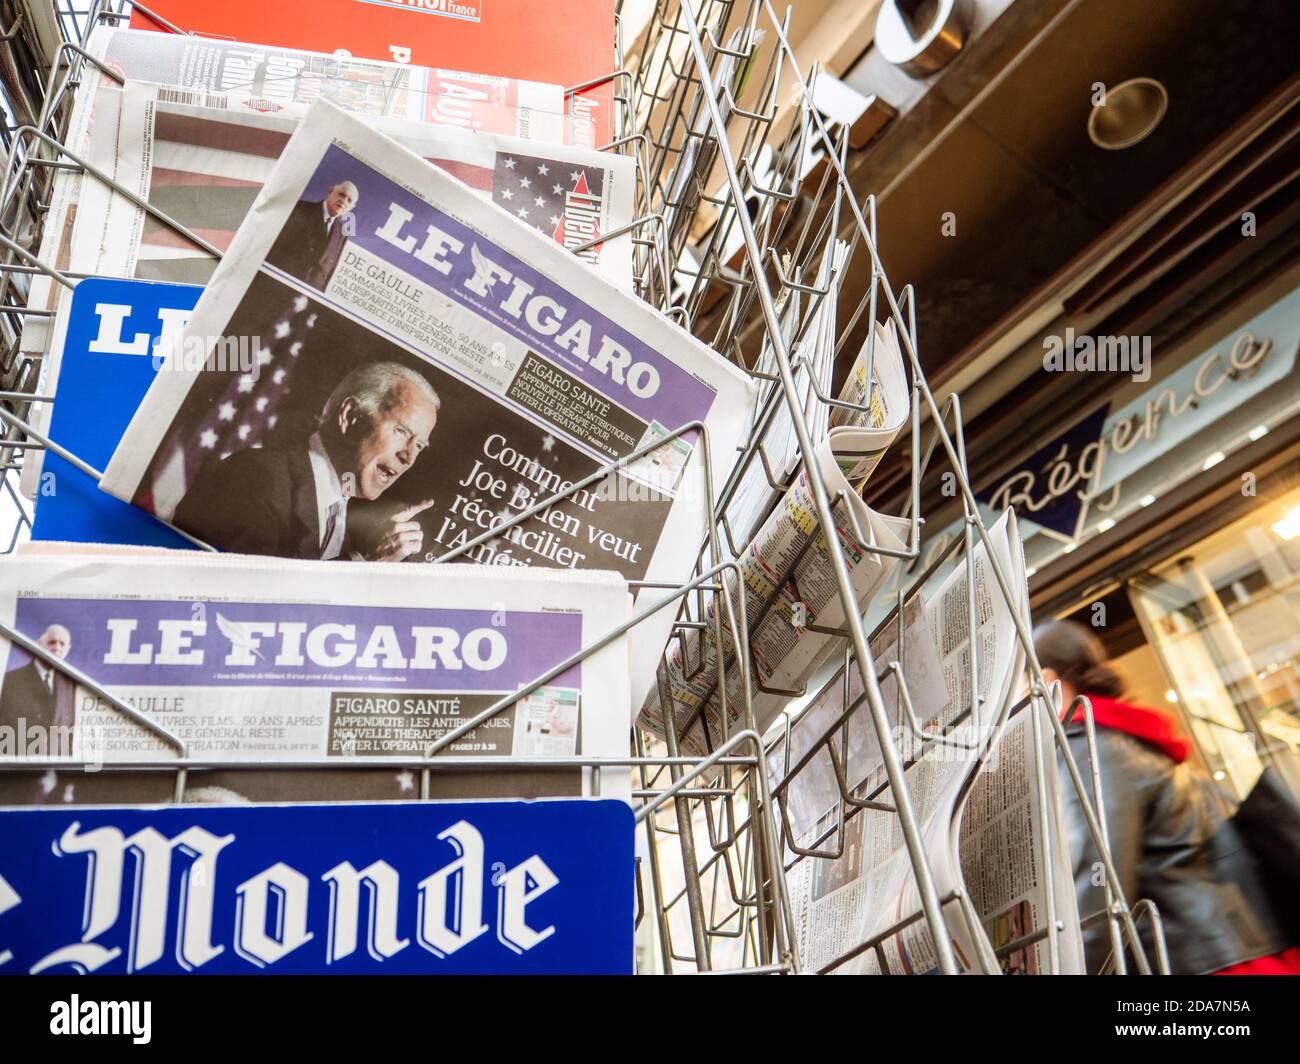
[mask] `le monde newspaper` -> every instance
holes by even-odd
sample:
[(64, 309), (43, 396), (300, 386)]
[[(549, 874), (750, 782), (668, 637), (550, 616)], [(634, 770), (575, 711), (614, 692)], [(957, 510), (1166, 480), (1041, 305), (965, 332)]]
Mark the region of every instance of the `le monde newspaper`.
[[(289, 142), (184, 329), (162, 340), (165, 361), (114, 455), (100, 486), (211, 545), (238, 552), (304, 559), (436, 561), (462, 547), (458, 560), (505, 566), (613, 570), (630, 580), (676, 583), (688, 580), (704, 537), (711, 493), (705, 481), (704, 446), (715, 470), (725, 470), (740, 441), (754, 393), (748, 376), (530, 226), (525, 203), (510, 214), (353, 116), (321, 101), (313, 106)], [(644, 698), (672, 624), (673, 603), (632, 631), (633, 698)], [(503, 523), (611, 465), (614, 471), (495, 535)], [(663, 590), (642, 589), (639, 608), (663, 598)]]

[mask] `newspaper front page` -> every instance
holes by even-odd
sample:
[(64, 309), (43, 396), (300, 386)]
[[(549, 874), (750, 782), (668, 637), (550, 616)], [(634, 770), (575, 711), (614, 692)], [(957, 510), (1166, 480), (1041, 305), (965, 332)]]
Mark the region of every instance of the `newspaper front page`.
[[(832, 630), (843, 625), (844, 615), (824, 534), (820, 531), (807, 470), (802, 469), (736, 559), (742, 574), (752, 671), (749, 679), (758, 728), (765, 729), (789, 700), (787, 692), (801, 688), (843, 645), (843, 640), (809, 626)], [(837, 408), (809, 421), (820, 428), (814, 459), (831, 495), (837, 534), (860, 607), (873, 597), (895, 562), (870, 548), (906, 549), (910, 521), (876, 513), (861, 498), (859, 490), (907, 419), (909, 396), (893, 323), (876, 327), (871, 374), (874, 385), (867, 407), (865, 345), (851, 370), (844, 395), (866, 411)], [(670, 645), (660, 672), (672, 699), (682, 749), (701, 754), (721, 742), (723, 736), (716, 629), (718, 605), (713, 604), (704, 618), (708, 628)], [(744, 681), (730, 629), (724, 624), (721, 638), (728, 724), (742, 719)], [(762, 496), (771, 497), (762, 467), (756, 460), (745, 475), (763, 481), (756, 489), (743, 479), (728, 514), (736, 518), (731, 527), (742, 528), (768, 505)], [(794, 466), (798, 450), (784, 398), (764, 439), (775, 441), (781, 469)], [(642, 709), (641, 724), (662, 735), (664, 716), (658, 684)], [(730, 571), (726, 577), (736, 624), (740, 616), (737, 581)]]
[[(615, 569), (628, 579), (680, 583), (688, 579), (706, 528), (708, 494), (697, 422), (706, 422), (713, 469), (724, 469), (735, 451), (754, 386), (745, 374), (518, 218), (351, 116), (321, 101), (300, 124), (183, 331), (163, 340), (166, 359), (107, 469), (102, 488), (220, 548), (288, 557), (434, 561), (463, 546), (462, 560), (506, 566)], [(668, 604), (633, 632), (634, 697), (645, 698), (676, 607)], [(326, 230), (324, 200), (345, 181), (356, 190), (350, 231)], [(589, 477), (592, 483), (549, 507), (544, 501)], [(539, 505), (533, 516), (493, 537), (502, 523)], [(663, 591), (646, 588), (637, 595), (640, 606), (663, 599)]]
[[(189, 780), (199, 798), (218, 787), (243, 800), (414, 798), (420, 795), (411, 767), (347, 770), (348, 758), (422, 760), (430, 744), (585, 649), (626, 620), (630, 608), (626, 584), (617, 574), (520, 572), (476, 566), (423, 566), (410, 570), (376, 564), (336, 566), (244, 556), (52, 544), (0, 562), (0, 618), (184, 742), (190, 757), (228, 763), (287, 763), (283, 770), (194, 771)], [(167, 773), (92, 770), (116, 762), (155, 762), (163, 769), (178, 750), (91, 691), (12, 644), (4, 644), (0, 688), (0, 759), (67, 758), (67, 771), (0, 772), (0, 803), (94, 801), (107, 792), (126, 802), (164, 797), (175, 780)], [(626, 755), (630, 719), (626, 638), (618, 638), (455, 741), (433, 756), (535, 758)], [(570, 767), (517, 774), (511, 771), (433, 772), (436, 793), (446, 797), (517, 797), (593, 793), (590, 769)], [(599, 793), (631, 800), (628, 770), (604, 769)], [(294, 761), (337, 760), (339, 769), (292, 769)]]
[[(1063, 923), (1061, 970), (1079, 971), (1077, 916), (1067, 858), (1060, 844), (1060, 811), (1054, 771), (1046, 772), (1048, 821), (1041, 817), (1029, 707), (995, 732), (1019, 695), (1025, 658), (982, 543), (974, 549), (980, 716), (972, 715), (966, 565), (958, 565), (922, 610), (920, 594), (871, 641), (878, 670), (898, 661), (924, 735), (914, 733), (902, 712), (898, 684), (891, 679), (881, 686), (891, 734), (905, 761), (907, 782), (941, 898), (960, 889), (971, 901), (945, 903), (944, 912), (960, 965), (966, 969), (999, 966), (1007, 972), (1043, 972), (1047, 966), (1045, 941), (998, 960), (992, 951), (1046, 926), (1046, 861), (1056, 860), (1056, 914)], [(897, 815), (870, 809), (848, 812), (825, 740), (833, 744), (853, 795), (891, 803), (879, 745), (866, 705), (860, 703), (844, 725), (836, 725), (863, 693), (855, 666), (833, 678), (769, 754), (769, 777), (775, 790), (815, 745), (821, 747), (784, 786), (782, 809), (789, 831), (801, 847), (831, 853), (842, 845), (842, 856), (798, 859), (787, 873), (804, 964), (816, 968), (827, 967), (892, 926), (920, 913), (920, 901)], [(912, 974), (934, 970), (937, 960), (926, 922), (916, 919), (899, 933), (834, 967), (837, 972)], [(1026, 599), (1022, 553), (1011, 511), (988, 531), (995, 554), (1012, 587)], [(1054, 766), (1049, 736), (1044, 733), (1045, 765)], [(945, 743), (923, 737), (944, 734)]]
[[(129, 79), (123, 88), (99, 88), (99, 111), (105, 116), (92, 143), (93, 162), (129, 190), (224, 252), (307, 107), (289, 102), (270, 114), (240, 110), (231, 95), (183, 91)], [(632, 288), (632, 237), (628, 232), (584, 249), (583, 245), (632, 221), (636, 162), (628, 157), (374, 115), (372, 124), (507, 210), (528, 206), (530, 224), (595, 267), (614, 284)], [(86, 187), (66, 267), (80, 273), (199, 284), (209, 281), (218, 259), (101, 182), (91, 180)], [(55, 317), (54, 338), (44, 366), (43, 387), (57, 395), (62, 345), (68, 322), (68, 300), (61, 300)], [(24, 486), (34, 496), (44, 452), (36, 451), (24, 466)]]

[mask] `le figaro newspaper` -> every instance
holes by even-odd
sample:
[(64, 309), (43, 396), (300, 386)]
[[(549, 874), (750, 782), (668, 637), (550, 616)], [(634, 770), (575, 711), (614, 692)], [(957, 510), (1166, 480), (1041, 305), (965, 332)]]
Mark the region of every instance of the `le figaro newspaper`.
[[(427, 784), (430, 797), (457, 798), (599, 795), (631, 800), (628, 769), (604, 768), (597, 782), (590, 769), (563, 762), (576, 757), (626, 757), (630, 716), (626, 637), (594, 646), (628, 618), (627, 583), (613, 573), (523, 571), (471, 566), (345, 565), (199, 552), (35, 543), (19, 558), (0, 559), (0, 618), (72, 670), (67, 672), (10, 643), (0, 655), (0, 805), (172, 800), (176, 776), (156, 770), (185, 755), (209, 766), (190, 774), (184, 801), (249, 801), (410, 799), (422, 796), (421, 766), (447, 758), (484, 764), (473, 773), (434, 769)], [(506, 761), (531, 763), (507, 771)]]
[[(688, 579), (705, 535), (712, 494), (706, 470), (726, 470), (740, 440), (754, 395), (751, 379), (641, 301), (619, 289), (528, 224), (526, 201), (511, 214), (361, 121), (323, 101), (316, 103), (295, 132), (184, 329), (164, 338), (165, 361), (109, 464), (101, 487), (218, 548), (296, 558), (437, 561), (446, 557), (492, 565), (615, 570), (629, 580), (677, 584)], [(672, 624), (675, 602), (633, 629), (633, 697), (644, 698)], [(664, 600), (663, 589), (641, 587), (638, 607)]]

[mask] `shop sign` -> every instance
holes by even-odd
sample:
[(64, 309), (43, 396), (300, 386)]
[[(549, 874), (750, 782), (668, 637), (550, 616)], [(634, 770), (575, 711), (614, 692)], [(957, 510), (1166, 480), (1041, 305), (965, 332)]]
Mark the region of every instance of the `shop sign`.
[[(1231, 338), (1118, 409), (1103, 405), (1075, 426), (1057, 436), (987, 488), (975, 493), (982, 517), (988, 524), (1008, 506), (1016, 508), (1026, 542), (1039, 531), (1057, 541), (1073, 542), (1085, 527), (1090, 507), (1112, 512), (1120, 504), (1123, 481), (1250, 401), (1260, 399), (1271, 410), (1294, 409), (1295, 389), (1273, 388), (1293, 375), (1297, 358), (1296, 327), (1300, 320), (1300, 288), (1256, 317)], [(943, 528), (931, 530), (922, 541), (920, 556), (910, 564), (897, 566), (874, 600), (867, 616), (868, 625), (875, 625), (896, 603), (897, 592), (934, 563), (963, 532), (960, 518)], [(1039, 555), (1035, 564), (1042, 565), (1049, 559)]]
[(1038, 450), (1022, 464), (976, 496), (998, 513), (1012, 505), (1020, 516), (1042, 527), (1043, 532), (1069, 542), (1080, 534), (1092, 506), (1105, 513), (1120, 504), (1123, 480), (1258, 394), (1289, 372), (1294, 363), (1294, 353), (1265, 365), (1275, 342), (1248, 329), (1239, 332), (1227, 346), (1211, 351), (1113, 413), (1106, 404)]
[(1082, 520), (1088, 491), (1094, 483), (1102, 450), (1100, 441), (1109, 410), (1109, 404), (1103, 406), (1035, 452), (1021, 467), (990, 491), (977, 493), (977, 498), (999, 512), (1012, 504), (1020, 517), (1030, 519), (1047, 530), (1065, 537), (1072, 536)]

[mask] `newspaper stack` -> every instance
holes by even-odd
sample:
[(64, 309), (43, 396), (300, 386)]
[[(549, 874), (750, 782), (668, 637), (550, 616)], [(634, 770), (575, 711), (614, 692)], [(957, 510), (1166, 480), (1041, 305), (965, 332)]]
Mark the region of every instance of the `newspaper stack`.
[[(723, 742), (723, 693), (728, 728), (742, 719), (747, 683), (758, 728), (764, 729), (789, 701), (844, 644), (832, 632), (843, 625), (844, 616), (824, 533), (819, 527), (806, 465), (802, 467), (792, 418), (779, 380), (751, 415), (750, 434), (760, 453), (744, 472), (726, 510), (725, 550), (738, 538), (745, 545), (735, 560), (742, 576), (751, 670), (748, 676), (735, 663), (738, 659), (731, 621), (741, 616), (736, 576), (727, 571), (731, 619), (715, 597), (706, 610), (703, 629), (671, 644), (660, 668), (659, 682), (644, 704), (638, 721), (656, 734), (664, 734), (664, 698), (671, 699), (681, 750), (700, 755)], [(879, 324), (856, 358), (834, 408), (824, 401), (834, 368), (835, 294), (848, 247), (837, 241), (828, 248), (817, 285), (829, 292), (814, 309), (803, 340), (797, 344), (796, 388), (816, 446), (812, 459), (831, 496), (835, 528), (860, 606), (868, 602), (888, 576), (894, 560), (877, 550), (905, 550), (909, 521), (875, 513), (858, 494), (911, 413), (908, 387), (894, 322)], [(789, 343), (800, 313), (797, 297), (784, 306), (782, 323)], [(756, 368), (775, 374), (775, 355), (768, 349)], [(771, 490), (774, 473), (790, 486), (782, 496)]]
[[(1012, 715), (1023, 698), (1025, 654), (982, 543), (975, 548), (974, 588), (977, 622), (974, 645), (970, 636), (967, 565), (959, 563), (927, 604), (918, 591), (872, 640), (873, 658), (881, 671), (898, 662), (922, 733), (911, 728), (901, 700), (904, 696), (893, 673), (881, 687), (891, 735), (905, 761), (907, 784), (941, 900), (958, 895), (942, 908), (962, 968), (1034, 974), (1047, 970), (1047, 944), (1042, 939), (999, 958), (994, 951), (1048, 927), (1047, 863), (1053, 860), (1055, 915), (1062, 924), (1060, 963), (1063, 972), (1083, 972), (1078, 916), (1063, 830), (1050, 726), (1040, 731), (1044, 794), (1040, 791), (1031, 714), (1041, 709), (1034, 702)], [(795, 860), (787, 877), (803, 965), (843, 973), (921, 974), (938, 968), (933, 943), (924, 918), (887, 937), (884, 932), (922, 911), (897, 814), (851, 806), (844, 795), (892, 804), (881, 752), (855, 663), (831, 680), (769, 753), (768, 770), (789, 834), (799, 848), (829, 854)], [(1026, 616), (1029, 610), (1023, 556), (1012, 510), (988, 530), (994, 556)]]
[[(437, 561), (447, 558), (506, 566), (617, 570), (628, 579), (675, 585), (688, 580), (707, 527), (710, 494), (701, 439), (714, 470), (725, 469), (741, 437), (754, 386), (747, 375), (534, 229), (521, 210), (508, 213), (366, 123), (321, 100), (302, 119), (184, 329), (163, 340), (166, 359), (110, 463), (101, 487), (218, 548), (296, 558)], [(673, 621), (672, 603), (633, 632), (633, 698), (643, 700)], [(342, 189), (352, 200), (352, 228), (333, 244), (318, 242), (323, 200)], [(662, 590), (641, 589), (637, 606), (662, 601)]]
[[(0, 676), (0, 759), (66, 759), (69, 770), (0, 771), (0, 804), (168, 800), (176, 783), (171, 772), (93, 771), (121, 762), (166, 765), (181, 753), (169, 732), (193, 759), (248, 767), (191, 774), (189, 801), (420, 798), (418, 765), (434, 743), (536, 682), (626, 622), (630, 607), (625, 580), (611, 572), (522, 572), (475, 566), (399, 568), (375, 563), (331, 567), (326, 579), (320, 563), (188, 552), (32, 543), (21, 558), (0, 558), (0, 619), (139, 713), (136, 722), (91, 687), (10, 643)], [(598, 794), (631, 800), (628, 769), (606, 768), (595, 785), (591, 768), (545, 765), (554, 758), (625, 757), (630, 719), (626, 637), (618, 637), (486, 718), (433, 756), (508, 759), (531, 765), (531, 771), (432, 772), (432, 797), (529, 797)], [(347, 768), (348, 761), (368, 761), (369, 768)]]

